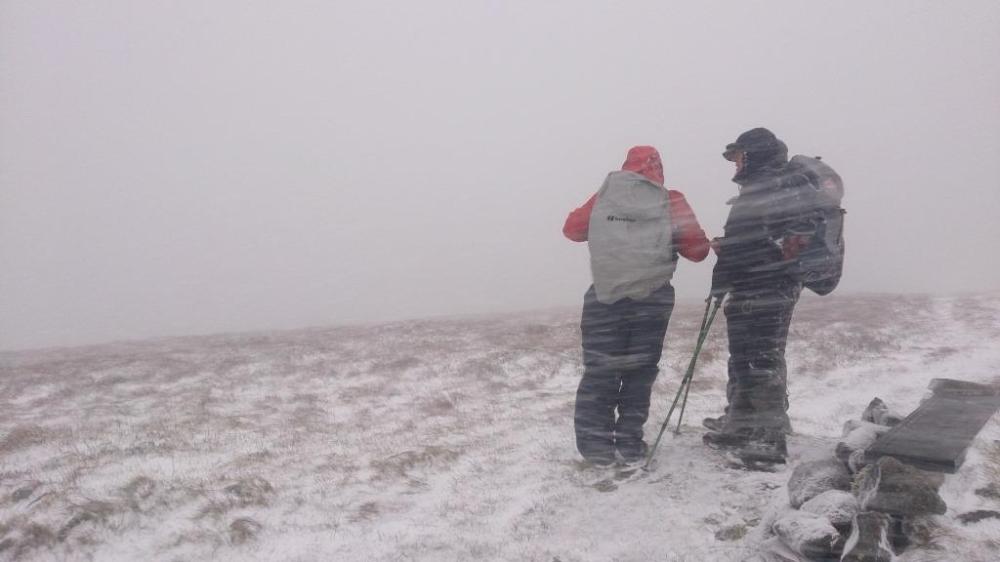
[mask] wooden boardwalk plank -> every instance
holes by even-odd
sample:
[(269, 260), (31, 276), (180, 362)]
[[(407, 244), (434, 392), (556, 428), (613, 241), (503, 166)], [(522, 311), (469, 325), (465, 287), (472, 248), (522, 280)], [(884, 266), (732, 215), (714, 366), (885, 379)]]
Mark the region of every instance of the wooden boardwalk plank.
[(950, 473), (956, 472), (963, 462), (967, 449), (980, 430), (1000, 408), (1000, 388), (950, 379), (933, 379), (928, 387), (933, 391), (933, 396), (926, 400), (903, 421), (878, 439), (865, 455), (871, 462), (883, 456), (892, 456), (903, 462), (925, 470)]

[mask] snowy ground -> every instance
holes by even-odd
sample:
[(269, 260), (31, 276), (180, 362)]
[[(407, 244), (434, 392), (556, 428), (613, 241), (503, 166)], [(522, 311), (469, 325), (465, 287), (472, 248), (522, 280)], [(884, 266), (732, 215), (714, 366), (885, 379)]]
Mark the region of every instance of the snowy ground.
[[(790, 442), (790, 466), (774, 474), (735, 470), (700, 444), (699, 420), (721, 409), (725, 377), (724, 319), (716, 324), (695, 377), (682, 434), (665, 438), (654, 473), (619, 481), (578, 462), (572, 439), (572, 400), (581, 371), (577, 311), (260, 334), (173, 339), (62, 350), (0, 354), (0, 560), (389, 560), (688, 561), (749, 559), (767, 537), (768, 522), (787, 502), (785, 483), (795, 462), (835, 442), (844, 420), (857, 417), (875, 395), (903, 414), (915, 408), (934, 376), (1000, 383), (1000, 295), (970, 297), (884, 296), (805, 298), (797, 310), (789, 345), (791, 413), (797, 434)], [(961, 525), (954, 516), (977, 509), (1000, 509), (1000, 501), (973, 492), (1000, 481), (1000, 423), (995, 416), (974, 443), (964, 467), (942, 488), (949, 514), (935, 518), (929, 544), (908, 552), (901, 560), (995, 560), (1000, 549), (1000, 520)], [(671, 323), (648, 432), (655, 433), (690, 355), (702, 306), (679, 305)]]

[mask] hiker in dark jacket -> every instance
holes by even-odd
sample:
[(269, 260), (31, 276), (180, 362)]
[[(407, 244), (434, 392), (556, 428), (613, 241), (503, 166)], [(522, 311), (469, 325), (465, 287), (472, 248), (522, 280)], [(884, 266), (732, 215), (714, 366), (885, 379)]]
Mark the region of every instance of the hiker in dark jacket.
[(647, 447), (643, 439), (643, 426), (648, 416), (651, 389), (656, 378), (666, 329), (674, 302), (674, 290), (670, 283), (679, 255), (696, 262), (706, 258), (710, 244), (681, 192), (665, 189), (660, 154), (652, 147), (639, 146), (631, 148), (620, 172), (611, 172), (600, 191), (568, 216), (563, 229), (565, 237), (578, 242), (589, 241), (594, 282), (585, 295), (581, 327), (585, 371), (578, 387), (575, 412), (575, 430), (578, 449), (585, 459), (600, 466), (614, 464), (616, 452), (624, 462), (636, 462), (645, 458)]
[(718, 298), (730, 295), (723, 308), (727, 320), (730, 357), (728, 363), (727, 407), (722, 417), (704, 419), (704, 425), (713, 431), (704, 436), (705, 443), (711, 447), (736, 449), (745, 461), (783, 462), (787, 454), (785, 434), (790, 431), (785, 354), (786, 342), (794, 308), (803, 285), (791, 275), (789, 268), (802, 248), (808, 243), (812, 225), (801, 220), (804, 203), (801, 197), (804, 177), (789, 170), (787, 146), (766, 128), (755, 128), (740, 135), (735, 142), (727, 146), (723, 157), (737, 165), (733, 181), (739, 185), (739, 194), (728, 202), (732, 207), (721, 238), (712, 242), (719, 259), (713, 271), (712, 296)]

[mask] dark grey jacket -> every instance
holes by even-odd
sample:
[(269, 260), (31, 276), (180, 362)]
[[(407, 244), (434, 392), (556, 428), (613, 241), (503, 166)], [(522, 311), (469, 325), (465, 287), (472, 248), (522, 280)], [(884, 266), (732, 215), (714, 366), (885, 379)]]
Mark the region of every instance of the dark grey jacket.
[(783, 260), (781, 244), (791, 234), (810, 234), (815, 225), (803, 220), (811, 208), (813, 203), (803, 196), (809, 186), (808, 178), (789, 165), (782, 157), (761, 168), (749, 178), (741, 180), (742, 187), (738, 196), (729, 201), (732, 207), (724, 228), (724, 236), (719, 243), (719, 255), (713, 274), (713, 293), (770, 285), (795, 283), (788, 271), (793, 262)]

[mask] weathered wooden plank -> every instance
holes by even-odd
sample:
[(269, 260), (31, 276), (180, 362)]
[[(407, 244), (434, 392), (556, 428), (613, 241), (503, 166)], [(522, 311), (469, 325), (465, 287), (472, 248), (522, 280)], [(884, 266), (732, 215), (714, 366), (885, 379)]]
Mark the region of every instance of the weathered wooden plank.
[(884, 456), (892, 456), (905, 463), (927, 470), (950, 473), (955, 473), (964, 461), (967, 449), (975, 437), (986, 423), (1000, 408), (1000, 389), (991, 386), (949, 379), (933, 379), (929, 387), (934, 393), (898, 425), (879, 438), (867, 451), (866, 457), (872, 461)]

